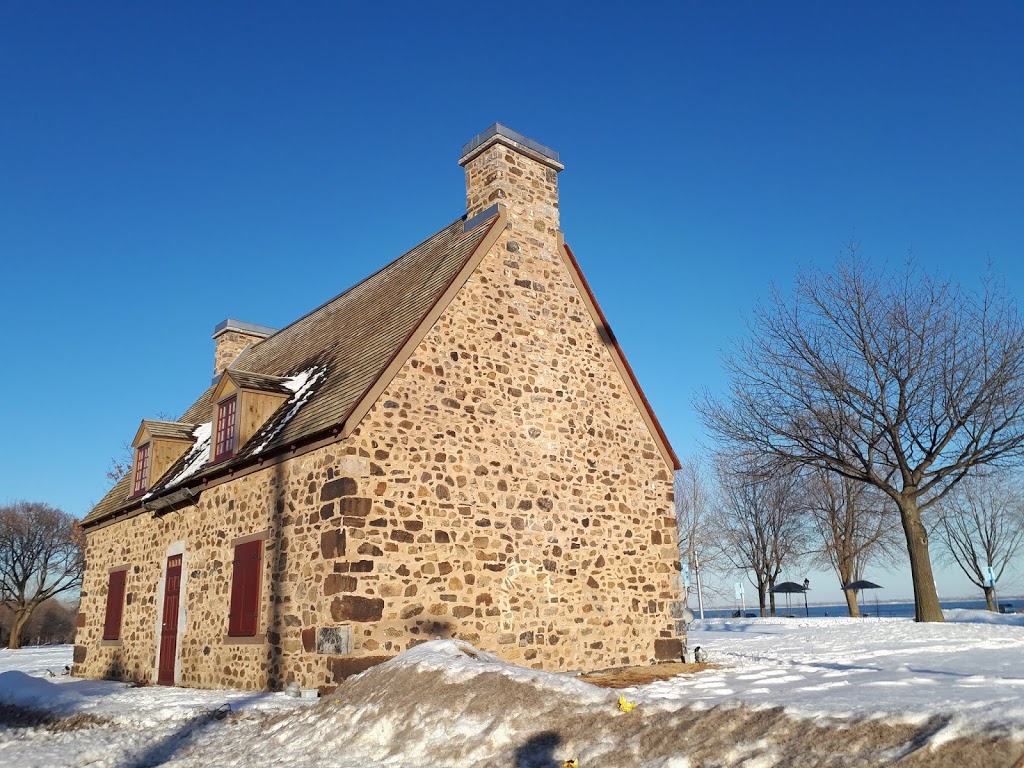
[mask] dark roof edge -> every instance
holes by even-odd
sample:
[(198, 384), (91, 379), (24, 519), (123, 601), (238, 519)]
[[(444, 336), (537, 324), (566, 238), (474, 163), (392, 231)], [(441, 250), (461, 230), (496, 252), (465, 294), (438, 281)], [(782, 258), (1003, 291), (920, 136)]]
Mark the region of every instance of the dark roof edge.
[[(343, 291), (328, 299), (276, 331), (274, 333), (279, 333), (295, 325), (311, 315), (317, 312), (336, 300), (349, 293), (364, 283), (369, 281), (420, 246), (441, 234), (458, 222), (467, 220), (465, 214), (429, 236), (413, 247), (408, 249), (396, 258), (383, 265), (377, 270), (364, 278), (353, 284)], [(215, 384), (218, 377), (214, 377)], [(237, 359), (241, 359), (241, 353)]]
[(532, 139), (499, 123), (495, 123), (472, 139), (462, 147), (459, 164), (464, 165), (485, 149), (495, 143), (501, 143), (516, 149), (520, 151), (545, 165), (560, 171), (564, 169), (557, 151), (539, 143)]
[(278, 329), (229, 318), (222, 321), (215, 326), (213, 336), (214, 338), (224, 332), (235, 330), (240, 331), (244, 333), (268, 337), (276, 333)]
[(486, 220), (499, 214), (499, 203), (496, 203), (488, 208), (464, 222), (463, 229), (463, 233), (467, 233), (474, 229)]
[[(502, 205), (495, 205), (496, 214), (476, 245), (466, 257), (462, 265), (438, 294), (419, 320), (413, 327), (385, 365), (354, 402), (339, 423), (346, 437), (352, 429), (350, 422), (355, 414), (359, 414), (357, 421), (361, 421), (362, 417), (368, 409), (367, 402), (371, 404), (380, 394), (372, 395), (377, 388), (383, 389), (397, 373), (392, 369), (397, 363), (404, 364), (440, 313), (451, 303), (457, 290), (453, 291), (453, 286), (464, 284), (472, 270), (492, 246), (507, 224), (507, 209)], [(382, 382), (386, 376), (388, 382)]]
[(563, 242), (561, 246), (585, 291), (588, 298), (598, 316), (601, 326), (607, 334), (613, 350), (620, 361), (630, 381), (654, 427), (658, 437), (666, 451), (674, 470), (681, 470), (682, 466), (679, 459), (671, 445), (664, 430), (637, 379), (586, 279), (570, 247)]

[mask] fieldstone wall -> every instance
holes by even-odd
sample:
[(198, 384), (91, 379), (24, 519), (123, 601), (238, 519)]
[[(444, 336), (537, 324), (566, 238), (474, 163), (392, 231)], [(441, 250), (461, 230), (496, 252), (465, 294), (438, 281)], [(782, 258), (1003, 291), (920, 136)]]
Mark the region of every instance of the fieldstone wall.
[[(467, 179), (523, 179), (508, 227), (351, 436), (337, 443), (205, 491), (195, 506), (157, 518), (147, 514), (89, 532), (75, 675), (155, 679), (158, 588), (169, 546), (184, 541), (187, 609), (180, 651), (180, 685), (280, 689), (295, 679), (302, 687), (330, 687), (354, 672), (434, 637), (459, 637), (513, 662), (553, 670), (592, 669), (679, 657), (683, 647), (669, 608), (679, 593), (671, 466), (663, 458), (578, 291), (557, 243), (557, 185), (553, 169), (495, 144), (478, 155), (488, 174), (467, 164)], [(227, 640), (233, 538), (266, 531), (260, 637), (248, 645)], [(122, 643), (101, 643), (108, 568), (130, 563)]]
[[(87, 568), (83, 585), (80, 620), (76, 641), (74, 674), (155, 683), (159, 633), (158, 611), (167, 555), (173, 545), (183, 543), (182, 588), (186, 593), (185, 611), (178, 619), (185, 629), (179, 652), (181, 673), (179, 684), (192, 687), (266, 688), (269, 659), (264, 645), (227, 642), (233, 550), (229, 543), (235, 538), (271, 529), (272, 511), (280, 478), (264, 472), (206, 491), (197, 505), (156, 518), (149, 513), (87, 532), (86, 554)], [(102, 641), (109, 569), (130, 564), (126, 579), (121, 642)], [(269, 558), (265, 560), (262, 595), (273, 596)], [(273, 616), (268, 602), (266, 618)]]
[(501, 137), (496, 137), (472, 152), (460, 161), (465, 169), (467, 193), (467, 218), (471, 218), (498, 202), (507, 206), (513, 227), (522, 239), (528, 237), (540, 248), (554, 249), (560, 227), (559, 216), (558, 172), (563, 168), (560, 164), (528, 149), (514, 147)]
[[(88, 563), (76, 674), (152, 681), (155, 675), (158, 587), (169, 545), (185, 541), (186, 628), (181, 646), (181, 684), (198, 687), (281, 688), (293, 679), (307, 687), (326, 686), (428, 638), (458, 636), (514, 662), (552, 669), (590, 669), (676, 657), (681, 647), (668, 607), (678, 594), (675, 522), (672, 515), (671, 468), (663, 461), (559, 255), (523, 257), (526, 246), (511, 230), (502, 237), (351, 437), (339, 443), (203, 492), (198, 505), (154, 519), (147, 514), (88, 533)], [(263, 642), (253, 645), (226, 643), (233, 538), (269, 530), (265, 545)], [(130, 563), (121, 646), (101, 644), (107, 570)], [(351, 633), (350, 655), (317, 654), (318, 630), (341, 626)]]

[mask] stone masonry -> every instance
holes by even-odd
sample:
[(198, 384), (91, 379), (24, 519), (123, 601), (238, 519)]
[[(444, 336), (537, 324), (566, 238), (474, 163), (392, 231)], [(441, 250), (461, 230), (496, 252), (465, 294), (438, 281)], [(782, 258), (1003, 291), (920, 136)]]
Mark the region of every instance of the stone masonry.
[[(330, 688), (354, 672), (434, 637), (458, 637), (515, 663), (552, 670), (596, 669), (679, 657), (683, 646), (669, 611), (679, 592), (671, 468), (613, 360), (607, 337), (593, 320), (559, 241), (556, 161), (500, 137), (465, 160), (469, 217), (497, 201), (508, 206), (509, 225), (349, 437), (205, 490), (194, 505), (158, 517), (147, 513), (90, 530), (74, 674), (151, 681), (155, 676), (162, 568), (174, 545), (183, 550), (185, 607), (177, 684), (197, 687), (282, 688), (294, 680), (302, 687)], [(265, 532), (260, 635), (240, 642), (226, 638), (233, 540)], [(121, 641), (101, 641), (108, 570), (130, 564)], [(332, 627), (351, 635), (350, 653), (318, 653), (318, 640)]]
[(213, 335), (215, 346), (214, 375), (217, 376), (233, 362), (248, 345), (258, 343), (273, 333), (274, 329), (254, 325), (231, 320), (226, 320), (218, 326)]

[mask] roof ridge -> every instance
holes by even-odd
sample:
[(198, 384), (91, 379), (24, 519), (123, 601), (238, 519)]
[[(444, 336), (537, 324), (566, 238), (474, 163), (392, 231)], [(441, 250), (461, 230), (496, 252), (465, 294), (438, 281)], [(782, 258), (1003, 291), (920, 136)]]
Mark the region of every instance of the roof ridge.
[[(223, 375), (250, 382), (280, 382), (315, 365), (325, 366), (325, 380), (317, 384), (301, 408), (261, 450), (259, 465), (290, 444), (311, 444), (338, 430), (353, 415), (354, 407), (368, 396), (408, 341), (481, 246), (493, 233), (494, 223), (502, 218), (499, 210), (490, 221), (467, 232), (462, 228), (467, 216), (460, 217), (355, 284), (306, 313), (242, 354)], [(83, 520), (89, 526), (123, 514), (137, 514), (142, 510), (136, 500), (110, 492)], [(240, 454), (237, 459), (207, 466), (190, 476), (187, 485), (217, 483), (225, 472), (247, 471), (254, 457)], [(212, 422), (210, 394), (218, 388), (216, 383), (205, 389), (181, 417), (190, 421), (177, 424), (204, 424)], [(156, 483), (151, 490), (159, 497), (163, 487)], [(267, 421), (278, 422), (277, 413)]]

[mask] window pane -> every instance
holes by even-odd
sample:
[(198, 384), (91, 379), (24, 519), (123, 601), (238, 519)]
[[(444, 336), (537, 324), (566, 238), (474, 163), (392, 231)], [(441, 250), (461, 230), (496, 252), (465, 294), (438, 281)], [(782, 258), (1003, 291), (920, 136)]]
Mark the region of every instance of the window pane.
[(136, 449), (134, 489), (133, 494), (139, 494), (146, 490), (148, 486), (149, 462), (150, 443), (146, 443)]
[(217, 435), (214, 461), (229, 457), (234, 454), (236, 437), (236, 407), (237, 397), (233, 396), (219, 404), (217, 419)]

